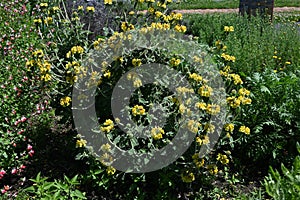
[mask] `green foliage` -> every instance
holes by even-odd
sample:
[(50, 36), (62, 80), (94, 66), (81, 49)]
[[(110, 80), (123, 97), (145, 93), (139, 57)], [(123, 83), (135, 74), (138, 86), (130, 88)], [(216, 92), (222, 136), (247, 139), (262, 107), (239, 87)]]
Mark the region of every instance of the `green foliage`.
[[(174, 0), (174, 2), (178, 2), (177, 4), (172, 6), (173, 9), (210, 9), (229, 8), (238, 8), (239, 6), (239, 0)], [(291, 7), (297, 7), (299, 6), (299, 2), (296, 0), (274, 0), (275, 7), (286, 7), (284, 6)]]
[[(242, 123), (250, 125), (251, 132), (250, 137), (244, 138), (238, 141), (239, 144), (235, 148), (234, 154), (242, 160), (244, 164), (249, 165), (264, 160), (262, 166), (256, 165), (261, 170), (266, 170), (268, 164), (279, 165), (279, 161), (289, 163), (292, 156), (285, 155), (294, 155), (295, 151), (294, 147), (295, 141), (299, 141), (299, 87), (300, 39), (298, 27), (293, 22), (283, 21), (276, 21), (274, 25), (254, 17), (249, 19), (233, 14), (215, 14), (213, 15), (192, 15), (188, 17), (189, 21), (189, 32), (194, 35), (199, 37), (199, 42), (203, 42), (209, 44), (213, 49), (220, 48), (221, 53), (225, 51), (236, 57), (236, 61), (229, 66), (241, 76), (245, 86), (252, 92), (250, 96), (253, 101), (250, 106), (242, 108), (239, 113), (236, 113), (235, 120)], [(229, 34), (224, 33), (224, 26), (234, 26), (234, 31)]]
[(79, 191), (79, 190), (75, 188), (80, 184), (77, 179), (78, 179), (78, 175), (75, 176), (71, 179), (66, 176), (65, 175), (63, 180), (61, 180), (47, 181), (47, 177), (41, 177), (42, 176), (39, 172), (35, 179), (30, 179), (33, 183), (33, 185), (25, 189), (24, 191), (29, 193), (32, 198), (35, 198), (43, 200), (57, 200), (74, 200), (87, 199), (84, 192)]
[[(282, 163), (281, 168), (281, 172), (275, 170), (271, 167), (270, 166), (270, 171), (268, 176), (265, 178), (264, 183), (267, 193), (276, 200), (294, 200), (299, 199), (300, 195), (300, 157), (299, 155), (295, 158), (292, 169), (287, 169)], [(297, 143), (297, 148), (300, 155), (300, 147), (299, 143)]]
[(13, 184), (20, 180), (29, 161), (34, 154), (34, 147), (32, 143), (30, 134), (32, 122), (37, 121), (43, 112), (48, 109), (48, 102), (44, 95), (43, 86), (35, 73), (27, 70), (26, 63), (32, 51), (38, 46), (37, 35), (34, 31), (34, 26), (33, 22), (30, 18), (30, 14), (28, 11), (30, 8), (27, 1), (20, 0), (20, 1), (1, 2), (0, 7), (0, 80), (1, 87), (0, 90), (1, 99), (0, 104), (0, 116), (1, 120), (0, 125), (0, 168), (1, 174), (0, 179), (0, 187), (6, 186), (2, 192), (3, 193)]

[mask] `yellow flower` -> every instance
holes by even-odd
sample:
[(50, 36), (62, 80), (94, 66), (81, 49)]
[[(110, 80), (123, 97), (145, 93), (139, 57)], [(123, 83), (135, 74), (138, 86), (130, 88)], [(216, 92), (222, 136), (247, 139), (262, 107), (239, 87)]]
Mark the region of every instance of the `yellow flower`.
[(285, 64), (290, 65), (291, 63), (292, 62), (286, 61)]
[(116, 170), (114, 167), (110, 166), (108, 166), (106, 170), (106, 171), (108, 175), (112, 175), (115, 174)]
[(44, 54), (42, 50), (37, 50), (32, 53), (32, 54), (34, 57), (41, 58), (45, 55)]
[(181, 60), (180, 59), (172, 58), (170, 61), (171, 66), (178, 66), (181, 62)]
[(201, 123), (197, 122), (194, 120), (189, 120), (187, 126), (190, 131), (194, 133), (197, 133), (199, 129), (200, 126), (201, 128)]
[(199, 155), (200, 154), (196, 153), (192, 156), (193, 161), (195, 164), (197, 168), (199, 168), (203, 166), (204, 166), (205, 162), (203, 158), (199, 161)]
[(189, 75), (189, 79), (190, 78), (196, 81), (197, 82), (201, 82), (203, 80), (202, 76), (199, 75), (195, 73), (193, 73)]
[(83, 9), (83, 6), (78, 6), (77, 9), (79, 11), (83, 11), (84, 7)]
[(127, 14), (132, 15), (136, 14), (135, 13), (134, 11), (131, 11)]
[(207, 133), (213, 133), (215, 129), (215, 126), (214, 125), (210, 123), (206, 123), (204, 129), (205, 129)]
[(196, 137), (195, 142), (196, 140), (196, 144), (197, 142), (199, 146), (200, 145), (204, 144), (205, 145), (209, 143), (210, 141), (209, 142), (209, 138), (206, 134), (205, 136), (201, 136), (201, 139), (200, 137)]
[(88, 6), (87, 8), (86, 6), (86, 11), (91, 12), (95, 12), (95, 8), (92, 6)]
[(232, 26), (224, 26), (224, 31), (227, 32), (233, 32), (234, 31), (234, 27)]
[(82, 139), (78, 140), (76, 142), (76, 148), (78, 148), (85, 147), (87, 143), (87, 141)]
[(195, 179), (195, 175), (191, 172), (188, 170), (187, 170), (181, 174), (182, 181), (186, 183), (190, 183), (194, 181)]
[(202, 110), (206, 110), (206, 108), (207, 104), (204, 102), (197, 102), (195, 106), (200, 109)]
[(107, 4), (112, 5), (113, 1), (111, 0), (104, 0), (104, 4)]
[(228, 160), (227, 155), (225, 155), (218, 153), (217, 158), (218, 162), (219, 161), (224, 165), (228, 164), (229, 162), (229, 158)]
[(230, 123), (226, 124), (224, 127), (225, 131), (227, 131), (231, 133), (233, 132), (234, 128), (234, 124)]
[(134, 58), (133, 60), (132, 58), (132, 62), (133, 66), (138, 67), (142, 65), (141, 59)]
[(133, 116), (141, 115), (145, 115), (146, 112), (143, 106), (141, 105), (136, 105), (132, 108), (132, 112)]
[(40, 3), (40, 7), (43, 8), (44, 8), (48, 7), (48, 3)]
[(243, 105), (250, 104), (252, 103), (252, 100), (249, 98), (242, 98), (241, 101)]
[(71, 98), (67, 96), (60, 99), (60, 105), (65, 106), (69, 106), (70, 104)]
[(53, 22), (53, 18), (51, 17), (47, 17), (44, 21), (45, 24), (51, 24)]
[(46, 74), (41, 76), (41, 80), (44, 80), (46, 82), (50, 80), (51, 80), (51, 75), (50, 74)]
[(111, 149), (111, 145), (107, 143), (105, 145), (104, 143), (101, 147), (101, 150), (105, 152), (109, 152)]
[(111, 77), (111, 72), (110, 71), (106, 71), (103, 76), (109, 78)]
[(153, 12), (154, 14), (155, 10), (153, 7), (149, 7), (148, 10), (148, 12), (152, 14)]
[(138, 88), (142, 86), (142, 82), (141, 79), (137, 78), (135, 78), (133, 82), (133, 86), (136, 88)]
[(275, 55), (272, 57), (275, 59), (277, 59), (277, 56)]
[(104, 155), (103, 153), (99, 159), (101, 163), (105, 166), (110, 166), (111, 165), (113, 161), (113, 157), (109, 154), (108, 153), (104, 153)]
[(162, 12), (158, 11), (156, 11), (155, 14), (156, 17), (158, 18), (162, 16), (164, 14)]
[(163, 129), (160, 127), (154, 127), (153, 129), (152, 127), (151, 134), (151, 135), (154, 140), (157, 140), (162, 139), (164, 133), (165, 133)]
[(227, 97), (227, 99), (226, 100), (230, 107), (235, 108), (239, 107), (241, 102), (241, 100), (237, 98), (233, 97)]
[(186, 26), (177, 24), (174, 28), (175, 31), (184, 33), (184, 31), (185, 33), (187, 29)]
[(207, 113), (211, 115), (215, 115), (220, 112), (220, 106), (215, 104), (207, 104), (206, 111)]
[(201, 86), (198, 90), (198, 94), (200, 94), (202, 96), (206, 97), (210, 97), (213, 90), (212, 88), (206, 85)]
[(100, 127), (100, 130), (107, 133), (114, 129), (114, 122), (112, 120), (108, 119), (102, 124), (104, 125)]
[(60, 10), (60, 8), (56, 6), (55, 5), (52, 9), (54, 10), (52, 11), (56, 11)]
[(246, 133), (244, 134), (249, 135), (250, 133), (250, 128), (249, 128), (245, 126), (241, 126), (239, 129), (239, 132)]
[(238, 92), (239, 94), (243, 96), (247, 96), (250, 95), (250, 91), (244, 88), (240, 88)]
[(229, 74), (230, 76), (233, 80), (235, 85), (242, 84), (243, 84), (243, 82), (239, 75), (237, 74)]
[(207, 170), (208, 168), (209, 173), (213, 175), (213, 174), (217, 174), (218, 172), (218, 167), (215, 165), (207, 165)]

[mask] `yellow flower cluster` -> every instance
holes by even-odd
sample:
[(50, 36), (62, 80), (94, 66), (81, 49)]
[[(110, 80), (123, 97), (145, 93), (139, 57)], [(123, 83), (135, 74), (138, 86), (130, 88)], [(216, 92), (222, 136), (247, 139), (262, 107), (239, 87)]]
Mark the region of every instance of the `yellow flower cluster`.
[(235, 85), (242, 84), (243, 84), (243, 82), (239, 75), (237, 74), (229, 74), (229, 75), (232, 79)]
[(44, 19), (44, 23), (47, 25), (52, 24), (53, 20), (53, 18), (51, 17), (47, 17)]
[(230, 61), (235, 62), (236, 59), (235, 56), (227, 55), (229, 54), (222, 53), (221, 56), (223, 58), (227, 61)]
[(73, 46), (70, 51), (66, 54), (66, 57), (69, 58), (73, 55), (78, 54), (83, 54), (84, 50), (81, 46)]
[(186, 87), (177, 87), (176, 90), (178, 93), (194, 93), (194, 90), (192, 88), (190, 89)]
[(198, 90), (198, 94), (199, 94), (204, 97), (210, 97), (213, 90), (210, 86), (206, 85), (201, 86)]
[(142, 81), (138, 76), (137, 74), (132, 73), (128, 73), (127, 78), (128, 80), (132, 80), (133, 81), (133, 85), (136, 89), (137, 88), (142, 86)]
[(181, 62), (181, 60), (180, 59), (172, 58), (171, 57), (170, 64), (172, 66), (178, 66)]
[(81, 140), (77, 140), (76, 143), (76, 148), (78, 148), (85, 147), (87, 143), (87, 141), (83, 139), (79, 139)]
[(146, 112), (143, 106), (141, 105), (136, 105), (132, 108), (132, 112), (133, 116), (144, 115), (146, 114)]
[(205, 129), (207, 133), (213, 133), (215, 129), (215, 126), (214, 125), (210, 123), (206, 123), (204, 129), (204, 131)]
[(202, 76), (198, 75), (200, 74), (193, 73), (191, 74), (189, 74), (189, 78), (192, 79), (197, 82), (201, 82), (203, 80)]
[(44, 8), (48, 7), (48, 3), (40, 3), (40, 7), (43, 8)]
[(250, 128), (245, 126), (242, 126), (239, 128), (239, 132), (245, 133), (247, 135), (251, 134), (250, 133)]
[(206, 135), (198, 137), (197, 136), (195, 140), (198, 145), (203, 145), (201, 144), (205, 145), (209, 143), (210, 141), (208, 136)]
[(115, 174), (116, 170), (114, 167), (110, 166), (108, 166), (106, 170), (106, 171), (108, 175), (112, 175)]
[(141, 59), (135, 58), (133, 59), (132, 60), (132, 64), (134, 67), (138, 67), (142, 65)]
[(175, 31), (185, 33), (187, 29), (187, 27), (186, 26), (177, 24), (174, 28)]
[(155, 127), (151, 129), (151, 135), (154, 140), (158, 140), (163, 138), (163, 134), (165, 134), (164, 130), (160, 127)]
[(52, 78), (50, 74), (51, 68), (51, 64), (46, 60), (44, 60), (44, 54), (42, 50), (37, 50), (32, 53), (33, 57), (37, 60), (31, 60), (26, 62), (26, 67), (29, 69), (34, 66), (36, 65), (39, 68), (41, 76), (41, 80), (45, 81), (46, 82), (50, 80)]
[(194, 133), (197, 133), (200, 127), (201, 127), (201, 123), (198, 122), (194, 120), (189, 120), (187, 124), (187, 126), (188, 130), (189, 130)]
[(131, 30), (133, 30), (135, 28), (133, 24), (128, 24), (128, 22), (122, 22), (121, 25), (121, 29), (125, 32)]
[(109, 154), (107, 153), (105, 153), (101, 155), (99, 159), (101, 163), (105, 166), (110, 166), (111, 165), (113, 161), (113, 157)]
[(207, 104), (204, 102), (197, 102), (195, 105), (196, 108), (198, 108), (202, 110), (206, 110)]
[(233, 32), (234, 31), (234, 27), (232, 26), (224, 26), (224, 31), (227, 32)]
[(95, 8), (92, 6), (87, 6), (86, 9), (87, 12), (95, 12)]
[(181, 175), (182, 181), (186, 183), (190, 183), (194, 181), (195, 179), (195, 174), (194, 176), (193, 172), (191, 172), (188, 170), (184, 171)]
[(104, 125), (100, 127), (100, 130), (107, 133), (114, 129), (114, 122), (112, 120), (108, 119), (102, 124)]
[(102, 38), (98, 38), (97, 40), (93, 42), (94, 47), (96, 50), (99, 45), (101, 43), (105, 41), (106, 40)]
[(86, 75), (87, 71), (86, 73), (86, 70), (80, 65), (81, 64), (75, 61), (71, 61), (73, 62), (68, 62), (65, 67), (66, 71), (66, 81), (70, 83), (71, 84), (72, 84), (78, 80), (78, 78), (77, 76), (81, 73), (82, 73), (80, 77), (82, 78), (83, 75)]
[(148, 27), (148, 31), (152, 29), (151, 28), (159, 30), (169, 30), (170, 28), (170, 24), (168, 23), (158, 23), (160, 22), (156, 23), (152, 22), (150, 27)]
[(60, 105), (65, 106), (63, 107), (68, 106), (69, 106), (71, 101), (71, 98), (67, 96), (60, 99)]
[(217, 166), (212, 164), (213, 165), (207, 165), (206, 167), (210, 174), (213, 175), (218, 173), (218, 167)]
[(202, 158), (200, 161), (199, 158), (200, 160), (199, 155), (200, 154), (196, 153), (192, 156), (193, 161), (197, 168), (200, 168), (204, 166), (205, 162), (206, 161)]
[(234, 130), (234, 124), (232, 123), (228, 123), (227, 125), (226, 123), (224, 127), (225, 131), (232, 133)]
[(111, 145), (107, 143), (100, 146), (102, 147), (100, 149), (104, 152), (109, 152), (111, 149)]
[(224, 165), (228, 164), (229, 163), (229, 159), (228, 159), (227, 155), (218, 153), (217, 158), (218, 162), (219, 161)]
[(112, 5), (113, 1), (114, 0), (104, 0), (104, 4)]
[(219, 113), (220, 111), (220, 106), (216, 104), (207, 104), (206, 111), (207, 113), (211, 115), (215, 115)]

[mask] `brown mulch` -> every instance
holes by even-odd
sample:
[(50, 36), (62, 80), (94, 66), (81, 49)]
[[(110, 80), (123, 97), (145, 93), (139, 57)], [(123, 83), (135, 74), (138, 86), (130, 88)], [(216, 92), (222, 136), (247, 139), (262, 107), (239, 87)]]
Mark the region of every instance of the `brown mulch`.
[[(238, 13), (239, 9), (237, 8), (235, 9), (201, 9), (183, 10), (174, 10), (174, 11), (179, 13), (194, 14), (198, 14), (215, 13), (230, 13), (234, 12)], [(275, 7), (274, 10), (274, 12), (291, 12), (295, 11), (300, 12), (300, 7)]]

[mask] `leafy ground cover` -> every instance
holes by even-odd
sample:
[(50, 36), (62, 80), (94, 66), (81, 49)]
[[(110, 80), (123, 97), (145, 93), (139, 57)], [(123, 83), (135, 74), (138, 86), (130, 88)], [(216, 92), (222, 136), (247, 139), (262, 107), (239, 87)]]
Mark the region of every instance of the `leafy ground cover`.
[[(203, 9), (222, 8), (238, 8), (239, 6), (239, 0), (180, 0), (175, 6), (175, 4), (171, 7), (174, 9)], [(293, 7), (297, 7), (299, 6), (299, 2), (296, 0), (275, 0), (274, 2), (274, 6), (277, 7), (286, 7), (284, 6)]]
[[(136, 1), (132, 5), (120, 4), (107, 0), (102, 3), (87, 4), (80, 1), (69, 5), (66, 1), (35, 1), (17, 0), (0, 4), (1, 66), (1, 111), (1, 144), (0, 179), (2, 199), (236, 199), (297, 198), (299, 194), (299, 148), (296, 144), (300, 137), (299, 127), (300, 85), (299, 73), (300, 55), (299, 16), (295, 13), (278, 15), (273, 23), (254, 17), (250, 19), (235, 14), (185, 15), (165, 11), (172, 1)], [(189, 107), (176, 96), (157, 84), (142, 86), (143, 77), (128, 73), (126, 77), (136, 89), (126, 110), (135, 123), (142, 125), (149, 124), (154, 117), (149, 110), (150, 105), (157, 104), (167, 105), (168, 120), (165, 126), (152, 128), (146, 139), (137, 140), (117, 127), (119, 120), (112, 117), (112, 111), (109, 107), (113, 89), (120, 77), (130, 70), (149, 64), (158, 62), (178, 71), (188, 79), (197, 98), (195, 105), (199, 112), (196, 117), (186, 123), (187, 129), (194, 137), (191, 147), (176, 161), (164, 168), (149, 173), (125, 173), (115, 168), (111, 162), (116, 155), (113, 151), (114, 144), (130, 151), (147, 151), (151, 148), (160, 148), (173, 139), (181, 117), (190, 112)], [(97, 88), (97, 130), (105, 133), (113, 142), (104, 144), (100, 147), (100, 157), (96, 159), (87, 147), (91, 142), (76, 129), (72, 116), (73, 92), (78, 83)], [(213, 70), (217, 70), (215, 74), (222, 78), (226, 95), (224, 102), (229, 112), (220, 131), (220, 138), (212, 151), (204, 156), (198, 153), (203, 146), (209, 148), (212, 134), (219, 128), (208, 120), (221, 111), (222, 102), (212, 103), (210, 98), (215, 90), (203, 76)], [(101, 62), (102, 72), (95, 70), (94, 65), (86, 65), (85, 58), (95, 51), (108, 57), (110, 52), (117, 52), (124, 43), (129, 44), (138, 32), (151, 41), (146, 48), (123, 53), (111, 61), (105, 60)], [(171, 35), (183, 34), (190, 35), (190, 43), (201, 49), (195, 54), (186, 54), (186, 41)], [(172, 39), (177, 49), (158, 48), (163, 36), (166, 41)], [(178, 86), (178, 91), (184, 98), (191, 89)], [(149, 13), (142, 14), (135, 11), (146, 6)], [(107, 13), (95, 27), (94, 23), (102, 13)], [(163, 81), (156, 79), (162, 85), (172, 81), (165, 76)], [(139, 132), (135, 128), (129, 127), (131, 132)], [(205, 68), (201, 73), (196, 70), (201, 67)], [(79, 93), (82, 99), (86, 93)], [(193, 64), (189, 57), (198, 65)]]

